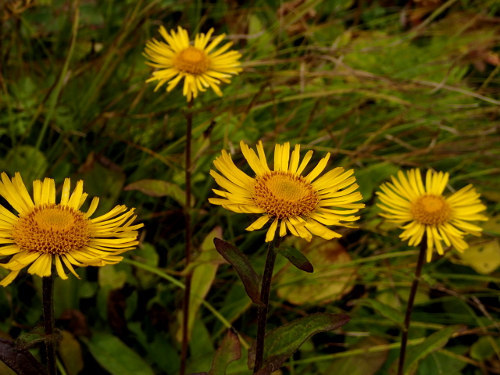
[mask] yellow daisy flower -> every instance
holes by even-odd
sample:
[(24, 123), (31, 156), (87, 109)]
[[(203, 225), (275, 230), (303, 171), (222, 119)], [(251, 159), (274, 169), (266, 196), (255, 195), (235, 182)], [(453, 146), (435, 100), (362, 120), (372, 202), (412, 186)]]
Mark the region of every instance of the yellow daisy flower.
[(304, 158), (300, 163), (300, 145), (296, 145), (290, 154), (290, 143), (275, 144), (274, 161), (274, 170), (269, 170), (262, 142), (257, 143), (257, 154), (243, 142), (239, 143), (243, 154), (256, 176), (252, 178), (236, 167), (226, 150), (213, 162), (220, 174), (211, 169), (210, 174), (225, 191), (214, 189), (213, 191), (222, 198), (209, 198), (210, 203), (221, 206), (233, 212), (263, 214), (245, 230), (251, 231), (261, 229), (266, 223), (271, 222), (265, 238), (266, 242), (272, 241), (278, 228), (280, 237), (286, 236), (287, 232), (310, 241), (313, 234), (326, 239), (338, 238), (342, 235), (326, 227), (332, 225), (350, 227), (360, 216), (352, 216), (366, 205), (357, 202), (362, 199), (352, 169), (347, 171), (339, 166), (317, 178), (325, 168), (330, 156), (330, 152), (306, 175), (301, 175), (313, 155), (312, 151), (307, 152)]
[(210, 86), (217, 95), (223, 96), (219, 86), (221, 82), (229, 83), (231, 75), (236, 75), (242, 70), (239, 61), (241, 54), (236, 51), (227, 51), (232, 45), (232, 41), (217, 50), (213, 50), (225, 38), (224, 33), (209, 43), (210, 38), (214, 30), (210, 29), (207, 34), (200, 33), (196, 35), (193, 45), (191, 45), (187, 31), (179, 26), (177, 31), (171, 30), (169, 34), (162, 25), (158, 31), (167, 43), (155, 39), (147, 42), (144, 55), (151, 61), (147, 64), (160, 70), (153, 72), (153, 77), (145, 82), (158, 81), (155, 91), (168, 81), (167, 92), (171, 92), (184, 77), (183, 95), (190, 101), (198, 96), (198, 92), (204, 92)]
[(467, 234), (480, 235), (482, 228), (469, 222), (474, 221), (483, 221), (488, 219), (483, 214), (479, 214), (487, 208), (478, 200), (480, 196), (471, 185), (466, 186), (448, 197), (443, 196), (443, 192), (448, 182), (449, 174), (428, 170), (426, 176), (424, 185), (419, 169), (412, 169), (405, 174), (400, 170), (396, 178), (392, 175), (392, 183), (386, 183), (381, 186), (381, 192), (376, 192), (382, 203), (377, 205), (385, 212), (379, 214), (391, 222), (400, 224), (403, 231), (400, 236), (404, 241), (409, 240), (409, 245), (416, 246), (420, 244), (425, 232), (427, 247), (427, 261), (431, 261), (433, 249), (436, 248), (438, 254), (444, 255), (442, 241), (448, 246), (452, 246), (462, 252), (469, 246), (462, 238)]
[(7, 263), (0, 263), (2, 267), (12, 271), (0, 283), (3, 287), (10, 284), (22, 269), (29, 266), (28, 272), (43, 277), (51, 275), (53, 266), (62, 279), (67, 279), (65, 268), (78, 277), (73, 266), (103, 266), (109, 264), (115, 264), (122, 260), (121, 253), (136, 248), (138, 231), (144, 224), (132, 224), (136, 217), (133, 209), (129, 210), (123, 205), (116, 206), (106, 214), (90, 219), (98, 205), (99, 200), (96, 196), (91, 202), (87, 213), (79, 210), (88, 196), (83, 191), (83, 181), (78, 181), (74, 190), (70, 194), (70, 179), (66, 177), (62, 189), (60, 203), (56, 204), (56, 193), (54, 180), (49, 178), (33, 181), (33, 200), (29, 194), (19, 173), (10, 180), (6, 173), (1, 173), (0, 194), (18, 214), (17, 215), (0, 205), (0, 256), (11, 256)]

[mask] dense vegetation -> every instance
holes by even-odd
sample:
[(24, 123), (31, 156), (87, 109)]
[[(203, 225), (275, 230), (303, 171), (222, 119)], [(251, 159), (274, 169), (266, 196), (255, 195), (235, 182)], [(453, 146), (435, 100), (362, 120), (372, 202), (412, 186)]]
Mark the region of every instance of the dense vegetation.
[[(81, 279), (55, 280), (55, 322), (60, 331), (60, 371), (64, 374), (175, 374), (179, 372), (183, 275), (195, 272), (191, 305), (192, 336), (187, 373), (208, 371), (217, 348), (230, 325), (240, 334), (243, 356), (228, 367), (227, 374), (249, 374), (246, 352), (256, 335), (256, 310), (235, 271), (217, 253), (211, 239), (221, 237), (247, 254), (254, 268), (261, 273), (265, 262), (264, 231), (245, 232), (253, 217), (235, 214), (207, 202), (216, 185), (209, 174), (214, 159), (226, 148), (240, 167), (250, 174), (239, 148), (240, 139), (253, 146), (261, 139), (270, 157), (275, 143), (289, 142), (314, 151), (314, 161), (331, 151), (329, 166), (353, 167), (366, 206), (356, 229), (341, 229), (342, 239), (329, 241), (290, 238), (285, 241), (304, 252), (316, 269), (312, 275), (294, 269), (283, 256), (277, 259), (268, 325), (271, 329), (316, 312), (347, 313), (351, 321), (338, 330), (313, 335), (282, 367), (283, 374), (336, 374), (383, 375), (395, 370), (399, 349), (400, 331), (418, 251), (398, 238), (400, 230), (380, 218), (375, 194), (380, 184), (401, 169), (416, 167), (450, 172), (453, 189), (474, 183), (488, 209), (482, 237), (466, 237), (471, 247), (462, 255), (452, 249), (425, 265), (413, 314), (407, 358), (411, 374), (500, 374), (499, 306), (500, 260), (499, 128), (500, 98), (500, 4), (495, 0), (415, 0), (406, 2), (393, 0), (227, 1), (8, 0), (0, 3), (0, 171), (20, 172), (29, 187), (34, 179), (50, 176), (60, 185), (65, 177), (84, 180), (86, 193), (101, 197), (101, 213), (120, 203), (135, 208), (145, 226), (140, 235), (141, 245), (116, 266), (78, 268)], [(243, 71), (222, 87), (222, 99), (209, 90), (198, 97), (193, 105), (193, 261), (186, 270), (184, 260), (184, 155), (187, 104), (180, 87), (169, 93), (145, 83), (152, 71), (142, 55), (146, 41), (157, 37), (160, 24), (171, 30), (181, 24), (192, 35), (214, 28), (216, 34), (226, 33), (242, 56)], [(42, 337), (41, 280), (23, 272), (9, 287), (0, 289), (0, 335), (42, 357), (37, 341)], [(14, 373), (0, 362), (1, 374)]]

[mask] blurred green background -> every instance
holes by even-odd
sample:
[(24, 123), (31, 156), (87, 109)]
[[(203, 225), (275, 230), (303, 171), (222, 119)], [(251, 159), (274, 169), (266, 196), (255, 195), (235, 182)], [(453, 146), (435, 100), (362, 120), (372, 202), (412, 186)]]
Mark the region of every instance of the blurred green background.
[[(84, 180), (87, 194), (101, 197), (100, 213), (121, 202), (136, 208), (145, 228), (141, 234), (142, 245), (117, 266), (77, 270), (83, 279), (56, 280), (56, 323), (61, 332), (60, 366), (66, 374), (177, 374), (179, 366), (179, 332), (182, 301), (184, 156), (186, 100), (179, 87), (169, 94), (144, 83), (151, 73), (142, 54), (146, 40), (157, 37), (160, 24), (171, 30), (180, 25), (193, 34), (215, 28), (215, 34), (225, 33), (243, 55), (243, 72), (222, 88), (222, 99), (209, 90), (194, 102), (193, 172), (195, 273), (192, 307), (192, 337), (188, 372), (208, 371), (215, 351), (230, 323), (249, 344), (256, 335), (256, 312), (234, 272), (216, 253), (211, 240), (216, 235), (238, 245), (248, 255), (257, 270), (263, 270), (265, 231), (245, 232), (251, 217), (233, 214), (208, 203), (214, 183), (208, 174), (213, 161), (223, 148), (233, 153), (233, 159), (245, 169), (238, 141), (254, 144), (261, 138), (270, 156), (275, 143), (288, 141), (316, 151), (313, 161), (330, 151), (334, 156), (328, 165), (354, 168), (366, 205), (357, 230), (344, 231), (341, 241), (289, 241), (307, 254), (317, 271), (312, 275), (303, 275), (279, 259), (272, 291), (269, 327), (277, 327), (296, 318), (317, 311), (349, 313), (352, 320), (339, 331), (315, 335), (284, 366), (282, 374), (316, 374), (389, 375), (398, 354), (399, 334), (418, 251), (399, 241), (397, 229), (378, 218), (374, 195), (380, 183), (401, 168), (417, 167), (448, 171), (453, 189), (473, 183), (482, 195), (491, 220), (484, 225), (484, 236), (470, 239), (471, 249), (461, 256), (453, 250), (425, 266), (413, 317), (408, 356), (414, 374), (500, 374), (499, 306), (500, 258), (499, 128), (500, 98), (500, 3), (496, 0), (359, 0), (263, 1), (2, 0), (0, 8), (0, 169), (12, 175), (19, 170), (28, 186), (32, 180), (48, 176), (61, 183), (65, 177)], [(9, 287), (0, 289), (0, 336), (14, 338), (24, 346), (41, 336), (41, 281), (24, 273)], [(248, 374), (245, 347), (242, 358), (229, 367), (228, 374)], [(12, 374), (9, 369), (0, 366), (0, 374)]]

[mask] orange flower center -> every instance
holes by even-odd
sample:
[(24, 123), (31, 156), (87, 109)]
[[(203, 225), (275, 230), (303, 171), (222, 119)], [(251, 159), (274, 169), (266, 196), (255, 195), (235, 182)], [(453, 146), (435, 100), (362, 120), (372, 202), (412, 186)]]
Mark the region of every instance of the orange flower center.
[(176, 68), (182, 72), (193, 74), (203, 74), (208, 70), (210, 61), (208, 57), (204, 51), (199, 49), (195, 47), (190, 46), (179, 53), (174, 60), (174, 64)]
[(411, 208), (411, 212), (415, 220), (422, 224), (429, 225), (436, 225), (444, 223), (449, 220), (451, 213), (451, 209), (449, 205), (442, 196), (428, 194), (422, 196), (412, 203)]
[(71, 252), (82, 248), (88, 243), (90, 236), (88, 225), (88, 220), (81, 212), (69, 207), (55, 204), (49, 204), (36, 207), (31, 213), (25, 216), (21, 217), (15, 225), (13, 231), (13, 238), (15, 242), (22, 250), (42, 253), (47, 254), (62, 254)]
[(300, 176), (280, 171), (274, 171), (258, 177), (257, 176), (254, 188), (254, 200), (257, 206), (263, 209), (268, 215), (280, 219), (301, 216), (308, 216), (317, 206), (319, 199), (315, 190), (310, 183)]

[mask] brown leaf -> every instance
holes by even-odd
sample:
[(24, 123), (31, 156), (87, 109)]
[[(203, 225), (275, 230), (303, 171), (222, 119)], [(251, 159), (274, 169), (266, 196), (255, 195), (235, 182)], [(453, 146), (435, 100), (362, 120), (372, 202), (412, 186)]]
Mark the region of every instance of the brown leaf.
[(4, 362), (7, 366), (13, 370), (19, 375), (45, 375), (46, 373), (45, 369), (31, 354), (27, 349), (19, 348), (13, 341), (0, 338), (0, 360)]

